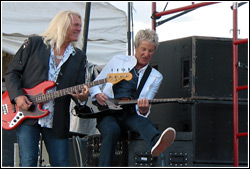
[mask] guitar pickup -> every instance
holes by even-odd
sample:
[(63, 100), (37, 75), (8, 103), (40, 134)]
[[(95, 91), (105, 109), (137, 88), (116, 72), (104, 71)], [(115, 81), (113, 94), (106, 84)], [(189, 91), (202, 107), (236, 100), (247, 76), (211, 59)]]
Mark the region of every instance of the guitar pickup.
[(4, 115), (8, 113), (8, 106), (9, 105), (5, 104), (3, 105), (2, 106), (2, 111)]
[(9, 127), (12, 127), (16, 125), (24, 116), (23, 112), (18, 112), (14, 118), (12, 120), (9, 125)]

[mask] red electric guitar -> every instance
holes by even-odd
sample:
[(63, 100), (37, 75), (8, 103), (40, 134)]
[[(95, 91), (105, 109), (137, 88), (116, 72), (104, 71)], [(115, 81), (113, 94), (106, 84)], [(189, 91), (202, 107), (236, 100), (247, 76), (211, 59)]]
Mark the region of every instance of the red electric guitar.
[(42, 107), (43, 103), (48, 102), (49, 100), (57, 98), (74, 92), (74, 91), (83, 89), (85, 84), (89, 87), (109, 82), (115, 84), (119, 82), (124, 79), (128, 81), (132, 79), (132, 74), (130, 73), (110, 73), (112, 74), (108, 74), (106, 78), (104, 79), (99, 80), (71, 87), (46, 94), (46, 90), (55, 86), (55, 83), (52, 81), (46, 81), (39, 84), (33, 88), (29, 89), (23, 89), (24, 92), (27, 97), (31, 100), (33, 104), (28, 111), (23, 110), (18, 108), (16, 105), (11, 103), (9, 97), (7, 90), (2, 96), (2, 128), (8, 130), (14, 129), (15, 128), (24, 120), (28, 118), (37, 119), (37, 118), (41, 118), (47, 116), (50, 112), (47, 110), (43, 110)]

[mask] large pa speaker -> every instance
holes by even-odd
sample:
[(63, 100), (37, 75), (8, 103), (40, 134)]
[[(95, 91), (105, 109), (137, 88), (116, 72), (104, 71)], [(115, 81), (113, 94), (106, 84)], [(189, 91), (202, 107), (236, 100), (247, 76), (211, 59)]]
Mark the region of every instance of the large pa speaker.
[[(195, 147), (194, 152), (194, 161), (197, 163), (226, 164), (233, 165), (233, 158), (234, 154), (233, 149), (233, 104), (205, 103), (201, 103), (193, 105), (193, 117), (195, 117), (193, 120), (194, 143)], [(245, 165), (248, 163), (248, 137), (240, 137), (239, 140), (239, 156), (240, 164)], [(239, 105), (239, 132), (248, 132), (248, 118), (245, 118), (248, 116), (247, 105)]]
[[(232, 84), (233, 80), (232, 63), (233, 48), (232, 39), (226, 38), (200, 37), (196, 36), (185, 38), (161, 42), (151, 61), (151, 65), (157, 69), (162, 73), (164, 78), (160, 88), (155, 97), (158, 98), (206, 98), (202, 100), (196, 100), (192, 103), (171, 103), (152, 105), (151, 113), (149, 117), (153, 122), (158, 124), (159, 130), (163, 131), (166, 128), (170, 126), (176, 129), (177, 132), (192, 132), (193, 144), (193, 164), (222, 164), (233, 165), (233, 121)], [(239, 128), (240, 132), (248, 132), (248, 91), (239, 91)], [(247, 69), (248, 61), (248, 44), (241, 44), (239, 47), (239, 65), (244, 65), (239, 68), (239, 86), (248, 85), (248, 73)], [(245, 137), (239, 139), (240, 164), (247, 164), (248, 158), (248, 139)], [(215, 98), (211, 101), (209, 98)]]
[[(232, 62), (233, 50), (232, 39), (228, 38), (218, 38), (194, 36), (185, 38), (161, 42), (159, 46), (155, 52), (151, 61), (151, 65), (160, 71), (163, 75), (164, 79), (157, 96), (170, 97), (191, 97), (198, 96), (221, 97), (232, 97), (232, 69), (233, 65)], [(248, 44), (241, 44), (238, 49), (240, 65), (244, 65), (243, 68), (239, 68), (239, 86), (248, 84), (248, 73), (247, 69), (248, 61)], [(239, 98), (247, 98), (247, 92), (239, 92)]]

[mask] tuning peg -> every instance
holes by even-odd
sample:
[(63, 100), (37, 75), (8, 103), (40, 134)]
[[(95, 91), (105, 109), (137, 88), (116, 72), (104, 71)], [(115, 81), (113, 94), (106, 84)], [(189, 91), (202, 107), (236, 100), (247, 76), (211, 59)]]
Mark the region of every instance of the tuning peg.
[(113, 69), (111, 69), (112, 74), (113, 73)]
[(122, 70), (123, 74), (125, 70), (123, 67)]

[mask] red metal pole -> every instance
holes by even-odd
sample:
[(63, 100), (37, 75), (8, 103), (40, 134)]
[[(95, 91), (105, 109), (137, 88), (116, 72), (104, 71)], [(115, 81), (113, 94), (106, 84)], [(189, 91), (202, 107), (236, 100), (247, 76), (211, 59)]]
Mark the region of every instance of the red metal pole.
[(200, 7), (213, 4), (217, 3), (219, 2), (204, 2), (202, 3), (194, 4), (184, 7), (174, 9), (166, 11), (160, 12), (155, 14), (156, 17), (161, 17), (161, 16), (174, 13), (187, 10)]
[[(156, 19), (154, 18), (152, 18), (152, 30), (155, 30), (156, 32)], [(154, 14), (156, 10), (156, 2), (152, 2), (152, 14)]]
[(237, 91), (241, 90), (248, 89), (248, 86), (246, 84), (245, 86), (241, 86), (237, 87)]
[(246, 132), (244, 133), (238, 133), (237, 136), (238, 137), (248, 136), (248, 133)]
[(244, 43), (248, 43), (248, 39), (243, 39), (241, 40), (235, 40), (234, 43), (236, 45)]
[[(239, 164), (239, 144), (237, 134), (238, 136), (238, 93), (237, 89), (238, 85), (238, 71), (237, 67), (238, 59), (238, 45), (237, 45), (233, 43), (233, 123), (234, 127), (233, 132), (233, 142), (234, 148), (233, 146), (234, 154), (234, 165), (236, 168)], [(237, 39), (237, 2), (233, 3), (233, 41), (235, 42)]]

